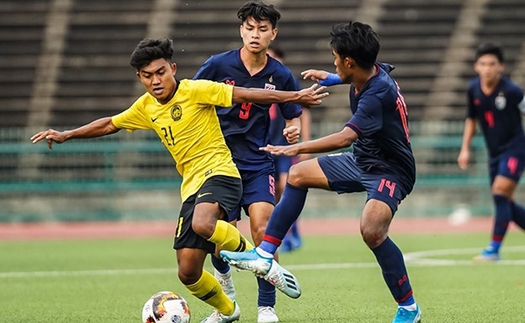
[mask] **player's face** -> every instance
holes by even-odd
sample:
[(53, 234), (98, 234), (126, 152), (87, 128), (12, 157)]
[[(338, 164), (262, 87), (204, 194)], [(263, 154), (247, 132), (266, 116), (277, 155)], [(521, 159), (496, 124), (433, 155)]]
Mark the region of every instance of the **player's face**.
[(141, 82), (149, 93), (156, 98), (159, 103), (164, 104), (170, 101), (174, 94), (176, 83), (174, 76), (176, 73), (176, 64), (168, 62), (164, 59), (157, 59), (139, 70), (137, 74)]
[(478, 58), (478, 59), (475, 63), (474, 68), (475, 70), (483, 81), (488, 82), (496, 81), (499, 77), (502, 72), (503, 72), (504, 68), (503, 64), (498, 60), (497, 56), (491, 54), (487, 54)]
[(275, 38), (277, 34), (277, 29), (272, 27), (271, 23), (267, 20), (260, 21), (258, 22), (250, 16), (240, 27), (240, 34), (243, 41), (243, 45), (245, 49), (252, 53), (257, 54), (262, 52), (266, 53), (267, 50), (270, 44)]
[(334, 64), (336, 72), (343, 82), (344, 83), (351, 83), (351, 73), (349, 66), (349, 61), (348, 63), (349, 58), (342, 58), (335, 50), (331, 50), (334, 57)]

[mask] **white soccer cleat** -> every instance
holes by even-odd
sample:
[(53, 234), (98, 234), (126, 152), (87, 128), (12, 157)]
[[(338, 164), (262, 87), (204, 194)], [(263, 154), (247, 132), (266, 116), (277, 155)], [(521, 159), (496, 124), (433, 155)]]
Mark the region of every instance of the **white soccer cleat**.
[(267, 258), (263, 257), (256, 252), (256, 248), (245, 252), (233, 252), (224, 250), (220, 251), (220, 255), (224, 261), (228, 262), (231, 265), (242, 270), (247, 270), (264, 279), (269, 282), (286, 295), (292, 298), (298, 298), (301, 294), (300, 286), (295, 276), (281, 266), (271, 258)]
[(216, 310), (208, 317), (201, 322), (202, 323), (228, 323), (236, 321), (240, 319), (241, 310), (236, 302), (234, 302), (234, 312), (230, 315), (228, 316), (220, 313)]
[(295, 276), (290, 272), (279, 265), (276, 261), (272, 261), (272, 264), (270, 269), (266, 275), (262, 276), (264, 279), (273, 285), (279, 290), (288, 296), (295, 299), (300, 297), (301, 291), (299, 283)]
[(215, 277), (219, 282), (222, 288), (222, 289), (225, 293), (232, 301), (236, 301), (236, 293), (235, 289), (231, 272), (231, 270), (227, 272), (229, 273), (223, 274), (221, 273), (215, 269), (214, 270), (214, 275)]
[(258, 323), (274, 323), (279, 322), (279, 320), (277, 316), (273, 307), (267, 306), (261, 306), (259, 307), (258, 308)]

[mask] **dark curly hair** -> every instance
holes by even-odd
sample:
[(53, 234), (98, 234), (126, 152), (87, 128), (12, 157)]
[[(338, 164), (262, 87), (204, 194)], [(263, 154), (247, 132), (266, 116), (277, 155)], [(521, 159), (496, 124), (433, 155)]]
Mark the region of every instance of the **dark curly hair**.
[(149, 64), (154, 60), (159, 59), (165, 59), (171, 62), (173, 51), (172, 44), (173, 46), (173, 41), (168, 38), (164, 38), (154, 39), (146, 38), (139, 42), (132, 53), (130, 59), (130, 65), (138, 70), (145, 66)]

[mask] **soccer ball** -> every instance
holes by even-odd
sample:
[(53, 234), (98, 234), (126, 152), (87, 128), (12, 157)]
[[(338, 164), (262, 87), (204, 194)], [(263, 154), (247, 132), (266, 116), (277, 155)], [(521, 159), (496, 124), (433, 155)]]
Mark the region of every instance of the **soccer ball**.
[(145, 304), (142, 311), (142, 323), (190, 323), (190, 310), (188, 304), (183, 297), (175, 293), (168, 291), (164, 291), (154, 294)]

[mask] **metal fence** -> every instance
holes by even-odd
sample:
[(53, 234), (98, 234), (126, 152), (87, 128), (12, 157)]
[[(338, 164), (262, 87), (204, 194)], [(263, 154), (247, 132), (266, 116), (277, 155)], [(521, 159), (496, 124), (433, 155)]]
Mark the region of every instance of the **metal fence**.
[[(123, 132), (103, 138), (71, 141), (61, 145), (55, 145), (51, 152), (45, 143), (32, 144), (29, 139), (38, 129), (16, 128), (0, 129), (0, 222), (166, 219), (174, 219), (180, 206), (179, 188), (181, 181), (171, 157), (153, 132), (137, 131), (132, 134)], [(463, 124), (456, 122), (412, 122), (411, 127), (411, 138), (417, 164), (418, 174), (416, 186), (413, 193), (404, 201), (397, 216), (441, 216), (449, 214), (458, 208), (468, 208), (474, 215), (490, 215), (492, 210), (486, 163), (486, 153), (481, 135), (476, 136), (473, 143), (471, 168), (465, 172), (457, 168), (456, 159), (460, 148)], [(365, 197), (362, 193), (342, 195), (311, 189), (303, 217), (323, 217), (359, 216)], [(312, 125), (312, 136), (318, 137), (340, 130), (343, 125), (322, 123)]]

